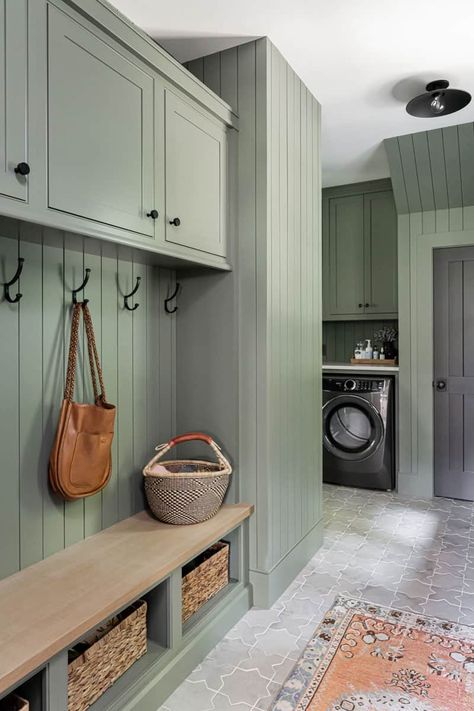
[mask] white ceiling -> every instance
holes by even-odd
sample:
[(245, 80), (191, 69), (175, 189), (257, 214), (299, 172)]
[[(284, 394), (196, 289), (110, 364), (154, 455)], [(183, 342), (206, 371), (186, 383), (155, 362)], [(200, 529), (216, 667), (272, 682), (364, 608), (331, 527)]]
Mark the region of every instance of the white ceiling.
[(388, 166), (382, 142), (384, 138), (474, 120), (474, 101), (459, 113), (436, 119), (417, 119), (406, 114), (405, 105), (408, 100), (422, 91), (429, 80), (447, 78), (453, 88), (464, 88), (474, 94), (474, 2), (469, 0), (307, 0), (170, 0), (112, 0), (112, 4), (153, 37), (178, 59), (183, 61), (226, 48), (258, 36), (268, 35), (323, 106), (323, 182), (328, 186), (389, 176)]

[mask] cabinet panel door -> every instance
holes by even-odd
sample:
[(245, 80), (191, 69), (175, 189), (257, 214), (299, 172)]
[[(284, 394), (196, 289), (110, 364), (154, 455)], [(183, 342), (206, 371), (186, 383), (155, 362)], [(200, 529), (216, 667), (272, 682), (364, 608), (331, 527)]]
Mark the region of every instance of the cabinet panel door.
[(0, 193), (17, 199), (26, 200), (28, 178), (16, 174), (14, 170), (18, 163), (28, 161), (27, 148), (27, 73), (28, 51), (27, 39), (28, 35), (28, 0), (0, 0), (0, 167)]
[(366, 313), (381, 314), (396, 314), (398, 308), (397, 251), (397, 217), (392, 190), (364, 195), (365, 235), (365, 252), (367, 256), (366, 262), (365, 293), (369, 306), (365, 309)]
[(328, 315), (348, 315), (359, 314), (363, 312), (364, 297), (364, 200), (362, 195), (356, 195), (329, 199), (328, 217), (329, 221), (328, 237), (329, 241), (329, 286), (328, 290), (330, 302)]
[[(166, 190), (166, 241), (176, 244), (214, 254), (224, 256), (226, 251), (225, 237), (226, 219), (226, 134), (224, 128), (169, 91), (165, 92), (166, 107), (165, 138), (166, 152), (165, 180)], [(170, 224), (176, 218), (180, 219), (180, 225)]]
[(69, 16), (49, 6), (49, 114), (48, 118), (49, 204), (52, 208), (125, 229), (150, 237), (154, 237), (154, 220), (146, 215), (152, 209), (161, 209), (154, 201), (154, 85), (152, 76), (93, 32)]

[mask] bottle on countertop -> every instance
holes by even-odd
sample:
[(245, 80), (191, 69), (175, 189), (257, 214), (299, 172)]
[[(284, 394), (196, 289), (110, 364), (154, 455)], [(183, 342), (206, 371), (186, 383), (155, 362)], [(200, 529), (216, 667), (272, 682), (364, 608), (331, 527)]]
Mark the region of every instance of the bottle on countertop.
[(373, 359), (373, 349), (371, 343), (371, 339), (367, 339), (367, 344), (365, 352), (365, 358), (369, 360)]
[(385, 355), (384, 348), (385, 347), (381, 346), (379, 358), (381, 360), (385, 360)]
[(374, 360), (378, 360), (379, 358), (379, 353), (378, 348), (379, 347), (375, 346), (373, 352), (373, 358)]
[(358, 360), (362, 358), (362, 344), (359, 342), (358, 342), (355, 349), (354, 354), (354, 358)]

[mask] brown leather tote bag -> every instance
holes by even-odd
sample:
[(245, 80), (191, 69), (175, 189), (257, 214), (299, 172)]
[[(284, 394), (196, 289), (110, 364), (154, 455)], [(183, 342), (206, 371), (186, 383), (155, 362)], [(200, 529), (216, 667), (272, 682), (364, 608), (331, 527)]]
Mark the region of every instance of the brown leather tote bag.
[[(74, 500), (93, 495), (105, 487), (111, 475), (111, 447), (113, 438), (116, 407), (107, 402), (101, 369), (96, 346), (91, 316), (86, 302), (74, 304), (65, 390), (56, 436), (49, 460), (49, 478), (52, 489), (66, 500)], [(73, 401), (78, 350), (78, 340), (81, 311), (83, 315), (87, 339), (89, 362), (95, 400), (95, 404), (81, 404)], [(100, 393), (97, 384), (97, 375), (100, 386)]]

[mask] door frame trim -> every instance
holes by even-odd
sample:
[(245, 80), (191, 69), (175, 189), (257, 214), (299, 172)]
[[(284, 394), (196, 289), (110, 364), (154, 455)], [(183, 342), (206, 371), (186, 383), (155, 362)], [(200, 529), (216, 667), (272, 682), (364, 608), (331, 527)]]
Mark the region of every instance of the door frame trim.
[(402, 355), (399, 376), (400, 398), (404, 400), (400, 405), (400, 412), (404, 413), (405, 422), (400, 422), (400, 452), (407, 452), (400, 464), (398, 491), (403, 494), (434, 497), (434, 401), (432, 384), (434, 375), (434, 314), (433, 281), (434, 249), (474, 246), (474, 230), (464, 230), (427, 233), (419, 232), (409, 223), (401, 230), (399, 221), (399, 237), (405, 235), (408, 239), (399, 251), (399, 283), (407, 292), (400, 306), (400, 351)]

